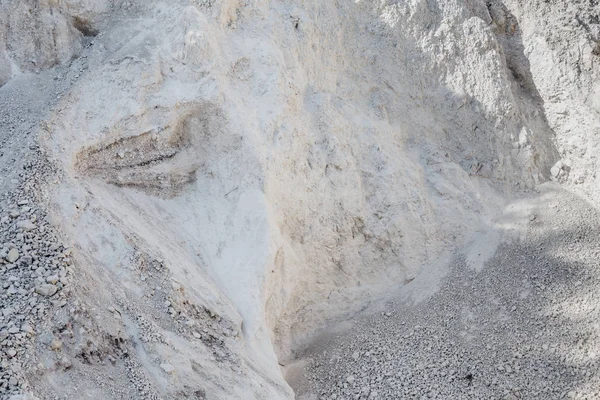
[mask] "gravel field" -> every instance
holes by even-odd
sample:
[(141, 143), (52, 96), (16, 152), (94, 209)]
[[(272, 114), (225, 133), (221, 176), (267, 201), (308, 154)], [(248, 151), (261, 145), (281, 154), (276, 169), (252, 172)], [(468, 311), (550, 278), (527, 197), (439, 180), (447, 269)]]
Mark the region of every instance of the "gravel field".
[(307, 359), (304, 378), (298, 380), (296, 389), (300, 399), (505, 399), (595, 399), (600, 398), (600, 246), (600, 221), (598, 211), (584, 200), (556, 186), (543, 185), (524, 238), (501, 244), (496, 253), (478, 274), (468, 267), (463, 255), (456, 256), (440, 290), (427, 300), (414, 305), (399, 301), (388, 303), (382, 312), (358, 320), (344, 332), (322, 337), (302, 355)]

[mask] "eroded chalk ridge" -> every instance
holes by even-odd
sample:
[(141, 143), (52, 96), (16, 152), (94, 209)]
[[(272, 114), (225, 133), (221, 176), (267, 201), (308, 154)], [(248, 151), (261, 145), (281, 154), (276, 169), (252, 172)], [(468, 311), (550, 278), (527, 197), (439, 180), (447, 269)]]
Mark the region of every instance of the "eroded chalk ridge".
[[(186, 185), (195, 181), (197, 169), (201, 166), (204, 152), (212, 137), (219, 131), (218, 123), (221, 113), (216, 107), (210, 104), (192, 104), (179, 107), (175, 110), (158, 107), (139, 115), (120, 122), (104, 135), (106, 139), (82, 149), (77, 153), (75, 160), (75, 169), (85, 175), (102, 179), (108, 183), (123, 187), (131, 187), (153, 195), (171, 197), (180, 193)], [(142, 126), (149, 125), (146, 121), (151, 121), (152, 127), (140, 133), (135, 132)]]

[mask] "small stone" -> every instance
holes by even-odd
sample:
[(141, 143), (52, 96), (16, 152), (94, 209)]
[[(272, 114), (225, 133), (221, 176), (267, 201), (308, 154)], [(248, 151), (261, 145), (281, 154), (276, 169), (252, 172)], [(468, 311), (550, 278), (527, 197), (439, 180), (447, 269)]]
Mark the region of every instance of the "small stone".
[(19, 333), (20, 329), (16, 327), (12, 326), (14, 327), (9, 328), (8, 331), (11, 334), (15, 334)]
[(19, 254), (18, 250), (13, 248), (8, 253), (6, 257), (6, 259), (9, 263), (13, 263), (18, 260), (19, 256)]
[(175, 369), (171, 364), (167, 363), (163, 363), (161, 364), (160, 365), (161, 369), (166, 372), (166, 373), (171, 374), (175, 371)]
[(68, 369), (72, 367), (72, 363), (67, 357), (63, 357), (60, 362), (64, 369)]
[(55, 340), (54, 338), (50, 344), (50, 349), (52, 350), (56, 350), (56, 351), (61, 349), (62, 347), (62, 342), (59, 340), (55, 338)]
[(46, 278), (46, 282), (50, 284), (56, 284), (59, 280), (59, 279), (58, 275), (51, 275)]
[(15, 349), (9, 349), (7, 352), (7, 353), (11, 358), (15, 356), (16, 356), (17, 352)]
[(58, 288), (55, 286), (51, 284), (43, 284), (36, 287), (35, 292), (40, 295), (48, 297), (52, 296), (57, 292)]
[(32, 264), (33, 260), (31, 256), (25, 255), (27, 256), (23, 256), (20, 258), (21, 262), (28, 266)]
[(21, 331), (26, 333), (33, 334), (34, 332), (33, 328), (28, 324), (23, 324), (21, 327)]
[(35, 229), (36, 227), (30, 220), (27, 220), (23, 221), (19, 221), (16, 225), (24, 231), (30, 231)]
[(49, 332), (45, 332), (40, 335), (38, 340), (40, 344), (45, 345), (51, 345), (49, 344), (54, 340), (54, 336), (50, 333)]
[(559, 177), (560, 173), (563, 168), (563, 163), (562, 161), (558, 161), (551, 169), (550, 171), (552, 176), (556, 178)]
[(347, 377), (346, 380), (349, 384), (350, 384), (354, 383), (355, 379), (355, 377), (351, 375)]

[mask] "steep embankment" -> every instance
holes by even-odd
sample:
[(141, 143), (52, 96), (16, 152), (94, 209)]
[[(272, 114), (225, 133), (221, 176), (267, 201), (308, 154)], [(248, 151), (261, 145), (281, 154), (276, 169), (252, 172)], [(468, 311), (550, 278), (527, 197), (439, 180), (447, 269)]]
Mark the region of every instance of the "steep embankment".
[[(76, 55), (77, 83), (59, 100), (40, 135), (62, 173), (56, 185), (48, 188), (54, 215), (74, 248), (73, 316), (55, 315), (69, 322), (39, 328), (64, 339), (60, 352), (74, 359), (72, 367), (41, 371), (35, 383), (40, 393), (60, 392), (75, 397), (83, 390), (71, 382), (85, 382), (90, 396), (134, 396), (126, 382), (134, 382), (137, 397), (286, 398), (293, 396), (279, 369), (303, 343), (322, 328), (356, 313), (372, 300), (395, 292), (476, 232), (488, 230), (508, 198), (550, 178), (552, 166), (559, 160), (553, 130), (569, 136), (562, 119), (548, 116), (546, 87), (554, 80), (529, 62), (538, 47), (527, 41), (540, 33), (533, 27), (542, 16), (531, 9), (480, 1), (329, 2), (255, 1), (94, 2), (72, 1), (56, 4), (7, 2), (2, 40), (7, 50), (0, 54), (0, 80), (33, 69), (27, 60), (33, 53), (40, 68), (68, 62)], [(39, 342), (34, 358), (49, 360), (60, 356)], [(31, 36), (14, 37), (26, 19), (37, 24)], [(92, 378), (97, 375), (120, 377), (108, 388)], [(590, 107), (595, 106), (591, 90), (580, 97)], [(29, 54), (19, 40), (35, 43)], [(592, 80), (596, 61), (590, 59), (588, 73)], [(41, 40), (49, 30), (55, 36), (51, 43)], [(523, 15), (526, 30), (512, 13)]]

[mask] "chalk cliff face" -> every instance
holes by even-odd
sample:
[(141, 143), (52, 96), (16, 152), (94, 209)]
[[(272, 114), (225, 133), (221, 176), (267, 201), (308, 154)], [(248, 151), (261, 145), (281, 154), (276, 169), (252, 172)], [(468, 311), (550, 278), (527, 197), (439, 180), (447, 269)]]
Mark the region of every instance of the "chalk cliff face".
[(596, 176), (598, 147), (600, 131), (600, 37), (599, 4), (595, 1), (583, 1), (563, 3), (557, 2), (534, 1), (523, 4), (517, 1), (507, 1), (504, 7), (505, 13), (513, 19), (520, 21), (520, 31), (518, 36), (522, 42), (522, 47), (529, 62), (531, 79), (535, 83), (541, 103), (549, 124), (556, 134), (556, 144), (561, 160), (551, 174), (553, 178), (568, 183), (595, 201), (599, 199), (598, 185)]
[[(468, 0), (318, 1), (222, 0), (107, 2), (74, 1), (12, 2), (1, 5), (0, 85), (15, 75), (63, 64), (81, 70), (79, 80), (63, 97), (42, 131), (43, 142), (64, 174), (49, 190), (57, 221), (75, 248), (75, 296), (96, 312), (86, 331), (97, 340), (100, 357), (116, 355), (111, 339), (117, 337), (130, 352), (108, 367), (84, 364), (67, 372), (49, 371), (37, 385), (70, 393), (64, 382), (84, 379), (95, 394), (108, 390), (89, 380), (95, 367), (110, 375), (135, 373), (140, 389), (164, 398), (258, 398), (293, 398), (279, 370), (297, 346), (327, 324), (347, 318), (371, 302), (414, 280), (424, 269), (489, 225), (506, 199), (551, 178), (585, 185), (596, 180), (579, 168), (595, 166), (600, 98), (598, 22), (591, 17), (593, 6), (573, 5), (557, 11), (556, 4)], [(104, 311), (108, 303), (123, 316), (117, 322)], [(568, 30), (558, 30), (566, 17)]]

